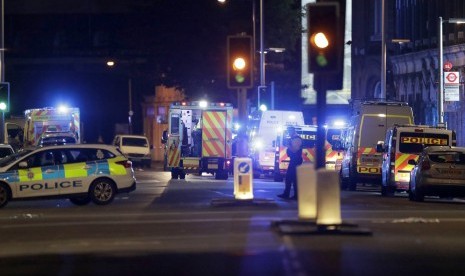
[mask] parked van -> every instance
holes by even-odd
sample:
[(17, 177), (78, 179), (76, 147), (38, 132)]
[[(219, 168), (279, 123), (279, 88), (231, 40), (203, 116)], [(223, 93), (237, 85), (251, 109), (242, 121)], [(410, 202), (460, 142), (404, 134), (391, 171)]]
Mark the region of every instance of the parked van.
[(414, 166), (408, 163), (408, 160), (413, 159), (417, 161), (419, 156), (425, 147), (430, 146), (456, 146), (456, 135), (455, 131), (440, 127), (421, 125), (396, 125), (388, 129), (384, 143), (378, 145), (377, 151), (383, 153), (382, 176), (382, 196), (393, 195), (395, 191), (405, 191), (409, 190), (410, 173)]
[(341, 188), (345, 189), (356, 190), (357, 182), (381, 184), (381, 169), (383, 158), (382, 154), (376, 151), (377, 143), (381, 143), (385, 140), (387, 129), (395, 124), (413, 124), (414, 121), (412, 109), (407, 103), (388, 101), (360, 101), (352, 103), (353, 114), (345, 133), (344, 144), (345, 154), (341, 165), (340, 178)]
[(136, 165), (146, 166), (147, 167), (151, 167), (152, 160), (151, 156), (151, 152), (152, 146), (151, 147), (148, 140), (145, 136), (137, 135), (129, 135), (123, 134), (125, 135), (116, 135), (113, 140), (113, 145), (120, 149), (121, 152), (131, 161)]
[(253, 161), (253, 173), (256, 178), (262, 174), (269, 175), (273, 175), (275, 166), (275, 152), (276, 150), (273, 144), (279, 132), (283, 132), (288, 126), (304, 125), (304, 119), (303, 112), (299, 111), (267, 110), (269, 111), (260, 111), (251, 115), (248, 126), (249, 146), (249, 154)]

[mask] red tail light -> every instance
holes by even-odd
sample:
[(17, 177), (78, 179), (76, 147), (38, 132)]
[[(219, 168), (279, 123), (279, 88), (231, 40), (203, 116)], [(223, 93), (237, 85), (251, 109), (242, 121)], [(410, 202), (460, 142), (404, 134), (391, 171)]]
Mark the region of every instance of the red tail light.
[(430, 161), (424, 161), (421, 166), (421, 169), (424, 170), (429, 170), (431, 167), (430, 163), (428, 162)]
[(128, 160), (124, 160), (122, 161), (118, 161), (114, 163), (121, 165), (126, 168), (131, 168), (132, 166), (132, 162)]

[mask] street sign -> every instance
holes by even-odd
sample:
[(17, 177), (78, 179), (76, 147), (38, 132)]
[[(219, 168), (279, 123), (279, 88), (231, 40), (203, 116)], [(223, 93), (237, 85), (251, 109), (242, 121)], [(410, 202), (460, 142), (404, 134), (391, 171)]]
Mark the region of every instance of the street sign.
[(444, 75), (444, 101), (446, 102), (455, 101), (459, 101), (460, 99), (459, 95), (460, 81), (460, 73), (458, 72), (445, 72)]
[(444, 64), (444, 67), (443, 67), (445, 71), (450, 71), (452, 69), (453, 65), (450, 61), (446, 61)]

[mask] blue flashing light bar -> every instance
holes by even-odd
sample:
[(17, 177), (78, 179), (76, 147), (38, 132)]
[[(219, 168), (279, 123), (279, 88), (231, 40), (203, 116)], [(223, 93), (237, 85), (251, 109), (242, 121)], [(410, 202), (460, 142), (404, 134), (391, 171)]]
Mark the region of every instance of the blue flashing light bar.
[(212, 102), (208, 103), (205, 101), (198, 101), (186, 102), (182, 101), (184, 102), (174, 102), (170, 105), (173, 107), (203, 107), (201, 108), (210, 107), (231, 107), (234, 106), (230, 103), (220, 102), (214, 103)]

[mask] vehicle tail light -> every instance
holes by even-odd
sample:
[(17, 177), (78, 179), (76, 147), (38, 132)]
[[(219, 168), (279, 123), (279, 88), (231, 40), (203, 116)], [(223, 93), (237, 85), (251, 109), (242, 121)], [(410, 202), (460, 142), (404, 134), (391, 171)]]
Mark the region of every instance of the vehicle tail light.
[(132, 162), (128, 160), (124, 160), (122, 161), (118, 161), (114, 163), (121, 165), (126, 168), (131, 168), (132, 166)]
[(424, 170), (429, 170), (431, 167), (430, 163), (428, 162), (430, 161), (424, 161), (421, 166), (421, 169)]

